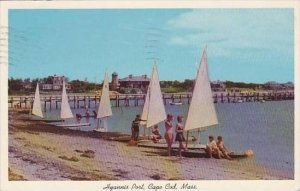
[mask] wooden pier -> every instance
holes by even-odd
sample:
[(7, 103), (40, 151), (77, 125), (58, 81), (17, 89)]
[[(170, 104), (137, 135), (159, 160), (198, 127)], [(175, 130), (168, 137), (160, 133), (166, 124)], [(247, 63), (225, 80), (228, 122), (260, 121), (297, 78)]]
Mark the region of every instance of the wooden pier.
[[(256, 93), (221, 93), (219, 92), (213, 93), (213, 97), (214, 103), (234, 103), (267, 101), (294, 100), (294, 92), (290, 91), (291, 92), (278, 92)], [(110, 97), (111, 101), (113, 107), (135, 107), (143, 105), (145, 98), (146, 94), (118, 94)], [(82, 108), (97, 108), (100, 101), (101, 97), (96, 95), (70, 95), (68, 97), (71, 108), (75, 109)], [(186, 104), (190, 104), (192, 93), (165, 93), (162, 95), (164, 104), (169, 106), (170, 102), (174, 103), (179, 102)], [(9, 96), (9, 108), (31, 108), (33, 104), (34, 96)], [(47, 110), (58, 109), (60, 108), (61, 96), (59, 95), (41, 95), (41, 102), (43, 103), (43, 107), (45, 111)]]

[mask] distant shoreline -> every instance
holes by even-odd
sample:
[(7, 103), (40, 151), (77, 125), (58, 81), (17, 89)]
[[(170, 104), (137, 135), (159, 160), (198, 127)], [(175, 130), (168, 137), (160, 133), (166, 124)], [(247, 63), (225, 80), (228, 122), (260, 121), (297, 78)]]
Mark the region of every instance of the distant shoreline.
[[(230, 94), (236, 93), (234, 94), (238, 95), (242, 93), (244, 94), (248, 93), (250, 94), (257, 93), (286, 93), (286, 92), (290, 93), (294, 93), (294, 89), (290, 90), (249, 90), (239, 89), (235, 89), (236, 91), (212, 91), (212, 93), (213, 95), (218, 94), (218, 95), (231, 93)], [(96, 92), (81, 92), (77, 93), (70, 91), (72, 92), (68, 93), (68, 96), (80, 95), (85, 96), (96, 96), (100, 94)], [(54, 91), (48, 92), (44, 91), (40, 91), (40, 95), (42, 96), (44, 95), (59, 96), (61, 95), (61, 91)], [(18, 94), (12, 94), (8, 95), (9, 97), (26, 96), (32, 96), (34, 95), (34, 91), (26, 94), (22, 93)], [(162, 90), (162, 94), (192, 94), (192, 92), (191, 91), (183, 92), (176, 92), (172, 93), (164, 92)], [(143, 94), (122, 94), (115, 91), (110, 91), (111, 94), (118, 95), (125, 95), (123, 96), (130, 95), (145, 95)]]

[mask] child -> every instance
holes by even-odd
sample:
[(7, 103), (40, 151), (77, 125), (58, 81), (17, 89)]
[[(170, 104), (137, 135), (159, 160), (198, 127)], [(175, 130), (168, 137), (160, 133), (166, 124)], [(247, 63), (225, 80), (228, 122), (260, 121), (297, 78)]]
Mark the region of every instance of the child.
[(155, 125), (153, 131), (152, 130), (153, 138), (152, 139), (155, 143), (159, 141), (162, 137), (160, 134), (160, 132), (158, 126), (159, 125)]

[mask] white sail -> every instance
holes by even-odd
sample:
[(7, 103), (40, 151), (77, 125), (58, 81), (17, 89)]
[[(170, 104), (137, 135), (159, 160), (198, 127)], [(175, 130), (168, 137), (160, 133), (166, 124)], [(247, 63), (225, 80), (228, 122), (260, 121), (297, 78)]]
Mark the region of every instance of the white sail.
[(43, 118), (43, 115), (41, 105), (39, 90), (39, 84), (37, 83), (35, 94), (34, 101), (33, 103), (32, 114), (40, 117)]
[[(146, 104), (144, 106), (145, 110), (145, 114), (143, 115), (147, 115), (146, 120), (146, 127), (148, 128), (161, 122), (165, 120), (166, 119), (166, 115), (165, 108), (163, 102), (162, 95), (160, 87), (158, 75), (156, 65), (155, 66), (154, 64), (152, 73), (151, 80), (147, 94), (149, 94), (149, 99), (148, 104), (144, 103)], [(147, 101), (147, 97), (145, 101), (146, 103)]]
[(97, 118), (102, 118), (111, 116), (112, 114), (110, 99), (109, 92), (109, 82), (108, 75), (106, 72), (105, 75), (102, 90), (100, 102), (97, 115)]
[(150, 83), (148, 87), (147, 92), (145, 99), (144, 105), (141, 117), (142, 120), (144, 120), (139, 123), (142, 125), (146, 125), (146, 123), (148, 115), (149, 105), (149, 100), (150, 92), (151, 80)]
[(61, 111), (60, 115), (61, 119), (73, 118), (73, 115), (69, 104), (67, 95), (66, 90), (65, 83), (63, 80), (62, 94), (61, 107)]
[(213, 101), (211, 89), (210, 82), (208, 74), (207, 57), (206, 48), (205, 48), (197, 74), (192, 97), (185, 125), (185, 131), (196, 129), (199, 129), (218, 124), (218, 121)]

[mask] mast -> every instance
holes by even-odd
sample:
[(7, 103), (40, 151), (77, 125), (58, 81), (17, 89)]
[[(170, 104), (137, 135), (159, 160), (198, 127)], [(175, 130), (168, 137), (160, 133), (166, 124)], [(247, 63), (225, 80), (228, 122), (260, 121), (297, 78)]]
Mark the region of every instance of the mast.
[(187, 131), (187, 138), (186, 147), (188, 143), (188, 131), (196, 129), (201, 129), (218, 124), (217, 116), (212, 98), (212, 94), (208, 72), (207, 59), (207, 46), (203, 52), (199, 68), (197, 74), (193, 91), (191, 102), (189, 108), (187, 119), (185, 125), (185, 131)]
[(147, 91), (146, 95), (143, 109), (141, 117), (142, 120), (146, 120), (144, 121), (142, 121), (139, 123), (145, 127), (147, 123), (147, 120), (149, 108), (149, 101), (151, 81), (150, 81)]

